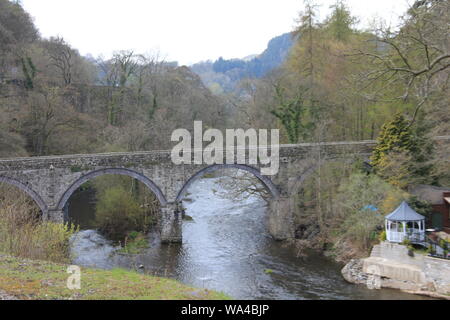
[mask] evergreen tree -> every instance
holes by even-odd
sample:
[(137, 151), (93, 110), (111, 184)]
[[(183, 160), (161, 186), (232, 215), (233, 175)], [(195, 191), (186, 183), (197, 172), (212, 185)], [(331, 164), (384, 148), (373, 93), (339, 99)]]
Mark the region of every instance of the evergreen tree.
[(412, 133), (410, 129), (406, 120), (402, 114), (397, 114), (394, 119), (390, 122), (386, 123), (383, 127), (377, 140), (377, 147), (374, 149), (372, 157), (372, 165), (376, 168), (380, 167), (382, 163), (385, 156), (390, 152), (394, 150), (401, 151), (408, 151), (414, 148), (414, 142), (412, 138)]
[[(317, 26), (316, 19), (317, 11), (316, 13), (317, 6), (308, 0), (309, 1), (305, 1), (305, 11), (300, 15), (299, 22), (299, 26), (296, 32), (298, 36), (299, 34), (303, 39), (301, 46), (305, 48), (307, 61), (304, 63), (307, 63), (304, 76), (309, 78), (309, 84), (310, 90), (314, 87), (315, 60), (314, 59), (315, 53), (316, 31)], [(311, 101), (315, 100), (314, 99), (313, 95), (311, 90)]]
[(331, 7), (333, 11), (331, 15), (326, 23), (326, 27), (329, 32), (334, 39), (341, 41), (346, 41), (350, 35), (354, 32), (352, 26), (357, 22), (356, 18), (352, 16), (350, 11), (343, 0), (339, 0)]
[(430, 175), (432, 167), (430, 163), (433, 149), (433, 145), (425, 135), (426, 131), (424, 125), (420, 125), (414, 130), (410, 127), (409, 123), (402, 114), (397, 114), (394, 119), (383, 126), (377, 141), (377, 145), (373, 152), (371, 159), (371, 163), (376, 173), (383, 178), (394, 185), (405, 188), (410, 184), (417, 183), (431, 183), (434, 179)]

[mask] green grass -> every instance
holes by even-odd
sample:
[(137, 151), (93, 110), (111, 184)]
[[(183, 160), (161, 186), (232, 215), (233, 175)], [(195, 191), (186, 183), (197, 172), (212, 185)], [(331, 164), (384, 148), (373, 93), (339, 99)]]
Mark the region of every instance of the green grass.
[(170, 279), (150, 276), (120, 269), (108, 270), (102, 270), (86, 268), (81, 268), (81, 290), (69, 290), (66, 285), (69, 276), (66, 265), (42, 261), (28, 260), (0, 254), (0, 289), (20, 299), (33, 300), (67, 300), (71, 299), (78, 300), (227, 300), (231, 298), (227, 295), (205, 289), (196, 289), (185, 285), (177, 281)]

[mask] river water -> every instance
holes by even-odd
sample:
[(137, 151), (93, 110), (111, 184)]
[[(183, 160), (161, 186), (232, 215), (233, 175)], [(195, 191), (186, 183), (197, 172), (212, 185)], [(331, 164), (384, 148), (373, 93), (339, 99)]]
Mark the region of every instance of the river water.
[[(369, 290), (365, 286), (349, 284), (343, 280), (340, 271), (343, 266), (317, 254), (311, 254), (304, 258), (297, 258), (294, 249), (271, 239), (266, 230), (265, 223), (266, 203), (258, 197), (231, 199), (223, 196), (224, 189), (219, 178), (211, 178), (197, 180), (189, 189), (188, 199), (184, 203), (188, 215), (192, 217), (193, 221), (183, 221), (183, 244), (160, 245), (157, 233), (149, 236), (150, 248), (138, 255), (119, 254), (111, 243), (94, 230), (84, 230), (77, 234), (73, 240), (71, 248), (74, 259), (73, 263), (83, 266), (105, 268), (119, 267), (137, 270), (148, 274), (171, 277), (192, 286), (220, 291), (238, 299), (425, 299), (423, 297), (412, 295), (389, 289)], [(85, 222), (93, 208), (88, 195), (80, 193), (71, 200), (70, 215), (81, 217)]]

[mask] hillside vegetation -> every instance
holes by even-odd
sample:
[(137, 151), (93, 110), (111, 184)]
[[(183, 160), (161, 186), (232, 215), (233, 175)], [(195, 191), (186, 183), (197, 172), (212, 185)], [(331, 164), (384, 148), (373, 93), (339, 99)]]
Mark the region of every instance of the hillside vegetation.
[(111, 59), (81, 57), (76, 49), (60, 37), (42, 38), (30, 17), (16, 1), (0, 0), (0, 117), (0, 157), (117, 151), (131, 151), (169, 148), (171, 131), (181, 127), (189, 129), (193, 127), (193, 120), (201, 120), (209, 127), (224, 128), (227, 109), (221, 98), (212, 95), (197, 75), (188, 68), (164, 61), (158, 53), (146, 54), (125, 50), (116, 52)]
[[(220, 60), (192, 66), (202, 78), (187, 67), (162, 60), (158, 54), (144, 54), (127, 50), (117, 51), (111, 59), (84, 57), (61, 37), (43, 39), (30, 18), (18, 2), (0, 0), (0, 157), (31, 156), (58, 154), (168, 149), (172, 147), (170, 136), (174, 129), (185, 128), (192, 131), (194, 120), (202, 120), (204, 128), (280, 129), (281, 143), (377, 140), (378, 144), (369, 164), (357, 159), (351, 163), (309, 154), (313, 164), (311, 174), (297, 189), (289, 190), (296, 199), (294, 227), (297, 245), (332, 251), (336, 255), (349, 252), (366, 253), (381, 231), (381, 217), (405, 199), (416, 208), (429, 208), (429, 204), (422, 203), (408, 194), (410, 187), (419, 184), (450, 186), (450, 149), (444, 146), (437, 148), (433, 136), (450, 135), (449, 91), (450, 67), (450, 46), (449, 39), (450, 1), (415, 0), (394, 29), (382, 21), (374, 21), (368, 29), (357, 29), (357, 19), (343, 0), (337, 0), (326, 18), (320, 20), (315, 2), (306, 0), (294, 31), (272, 40), (266, 52), (259, 56), (245, 60)], [(132, 212), (142, 214), (138, 209), (139, 199), (122, 193), (123, 199), (133, 200)], [(363, 209), (368, 206), (376, 206), (379, 210), (373, 214)], [(102, 208), (115, 207), (107, 203)], [(201, 78), (210, 81), (206, 86)], [(105, 196), (112, 192), (100, 191)]]

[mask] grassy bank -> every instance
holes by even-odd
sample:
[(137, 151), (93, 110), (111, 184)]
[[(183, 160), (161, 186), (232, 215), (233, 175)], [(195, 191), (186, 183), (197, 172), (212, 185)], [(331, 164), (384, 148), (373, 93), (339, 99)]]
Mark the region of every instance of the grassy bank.
[(128, 300), (220, 300), (231, 299), (224, 294), (204, 289), (196, 289), (185, 285), (175, 280), (144, 275), (120, 269), (108, 270), (110, 271), (84, 268), (81, 269), (81, 290), (69, 290), (66, 285), (68, 276), (67, 265), (41, 261), (23, 259), (0, 254), (0, 290), (20, 299), (45, 300), (64, 300), (68, 299), (85, 300), (123, 299)]

